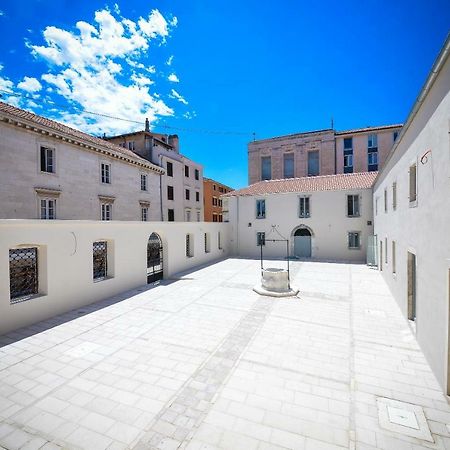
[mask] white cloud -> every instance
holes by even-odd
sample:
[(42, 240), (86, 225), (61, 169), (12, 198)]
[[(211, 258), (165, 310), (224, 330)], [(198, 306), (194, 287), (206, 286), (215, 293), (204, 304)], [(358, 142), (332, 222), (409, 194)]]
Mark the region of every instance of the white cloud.
[[(149, 65), (146, 60), (151, 45), (160, 45), (170, 34), (171, 27), (175, 26), (174, 19), (169, 24), (158, 10), (151, 11), (147, 18), (140, 17), (136, 22), (119, 16), (118, 8), (114, 7), (113, 13), (107, 9), (96, 11), (92, 24), (82, 21), (77, 22), (75, 31), (69, 31), (53, 26), (47, 26), (43, 32), (45, 45), (28, 45), (36, 58), (44, 58), (50, 65), (50, 70), (40, 76), (48, 93), (53, 90), (65, 98), (74, 108), (134, 120), (143, 121), (146, 116), (152, 123), (162, 116), (171, 116), (175, 111), (165, 103), (162, 96), (153, 89), (154, 81), (146, 75), (157, 72), (154, 65)], [(126, 132), (136, 128), (134, 124), (80, 112), (69, 111), (56, 118), (91, 133), (102, 134), (110, 134)], [(187, 105), (183, 97), (173, 91), (169, 97)]]
[(4, 14), (4, 13), (1, 9), (0, 11), (0, 16), (3, 16)]
[(37, 92), (41, 90), (42, 89), (42, 85), (41, 84), (36, 78), (25, 76), (23, 80), (19, 83), (17, 85), (18, 88), (28, 92), (31, 93)]
[(174, 55), (172, 55), (167, 59), (166, 64), (169, 66), (171, 66), (173, 61)]
[(173, 89), (171, 89), (171, 95), (170, 93), (169, 97), (176, 99), (180, 102), (186, 105), (188, 105), (188, 103), (178, 92)]
[(176, 74), (174, 73), (173, 73), (169, 75), (168, 78), (169, 81), (178, 83), (179, 81), (179, 80)]

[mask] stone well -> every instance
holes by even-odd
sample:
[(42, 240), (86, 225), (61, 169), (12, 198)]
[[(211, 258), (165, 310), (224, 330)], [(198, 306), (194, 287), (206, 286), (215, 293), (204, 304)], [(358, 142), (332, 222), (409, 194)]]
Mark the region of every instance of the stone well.
[(254, 291), (261, 295), (271, 296), (278, 297), (283, 297), (296, 296), (300, 290), (295, 290), (289, 287), (288, 271), (284, 269), (274, 268), (268, 268), (262, 270), (261, 284), (254, 287)]

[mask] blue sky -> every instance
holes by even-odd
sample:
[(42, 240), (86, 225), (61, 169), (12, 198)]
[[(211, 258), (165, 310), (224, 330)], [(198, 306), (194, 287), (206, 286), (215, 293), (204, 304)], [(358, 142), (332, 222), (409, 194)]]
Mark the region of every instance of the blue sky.
[(148, 116), (155, 131), (176, 132), (180, 137), (181, 152), (205, 166), (205, 175), (236, 188), (247, 184), (247, 143), (254, 133), (260, 138), (330, 127), (331, 116), (338, 130), (404, 122), (449, 31), (450, 9), (448, 1), (349, 1), (345, 2), (267, 1), (133, 1), (122, 2), (49, 0), (21, 1), (2, 0), (0, 4), (0, 27), (2, 34), (0, 57), (0, 88), (23, 96), (16, 97), (4, 95), (2, 99), (99, 135), (142, 129), (139, 124), (85, 114), (86, 110), (142, 122)]

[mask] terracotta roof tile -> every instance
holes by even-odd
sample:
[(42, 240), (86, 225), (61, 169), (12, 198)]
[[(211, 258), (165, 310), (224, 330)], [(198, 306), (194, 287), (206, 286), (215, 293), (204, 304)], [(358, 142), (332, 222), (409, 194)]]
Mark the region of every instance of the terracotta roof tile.
[(0, 101), (0, 113), (3, 113), (19, 121), (26, 121), (34, 124), (63, 134), (71, 138), (100, 149), (109, 151), (113, 155), (121, 157), (125, 157), (139, 164), (143, 164), (159, 171), (162, 169), (128, 149), (122, 147), (102, 139), (93, 136), (50, 119), (35, 114)]
[(234, 191), (224, 195), (224, 197), (239, 196), (248, 196), (280, 193), (301, 192), (326, 191), (362, 189), (368, 189), (372, 187), (378, 172), (361, 172), (363, 173), (344, 174), (320, 176), (272, 180), (260, 181), (245, 188)]

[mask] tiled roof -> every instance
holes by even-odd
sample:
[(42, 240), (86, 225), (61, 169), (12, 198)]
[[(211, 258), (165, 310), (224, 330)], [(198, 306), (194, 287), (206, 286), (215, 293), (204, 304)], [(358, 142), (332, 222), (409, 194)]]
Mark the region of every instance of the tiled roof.
[(81, 142), (85, 145), (97, 150), (108, 153), (121, 159), (125, 159), (140, 165), (144, 165), (161, 173), (161, 168), (142, 158), (132, 151), (102, 139), (93, 136), (57, 122), (2, 102), (0, 102), (0, 114), (7, 118), (13, 119), (20, 123), (32, 124), (39, 128), (43, 128), (51, 132), (53, 131), (56, 135), (60, 134), (77, 142)]
[(389, 129), (400, 128), (404, 125), (402, 124), (395, 124), (391, 125), (381, 126), (367, 127), (354, 129), (338, 131), (335, 132), (336, 135), (350, 134), (366, 132), (384, 130)]
[(272, 180), (260, 181), (245, 188), (234, 191), (224, 195), (225, 197), (238, 196), (247, 196), (282, 193), (324, 191), (348, 190), (359, 189), (368, 189), (372, 187), (378, 172), (361, 172), (363, 173), (344, 174), (320, 176)]

